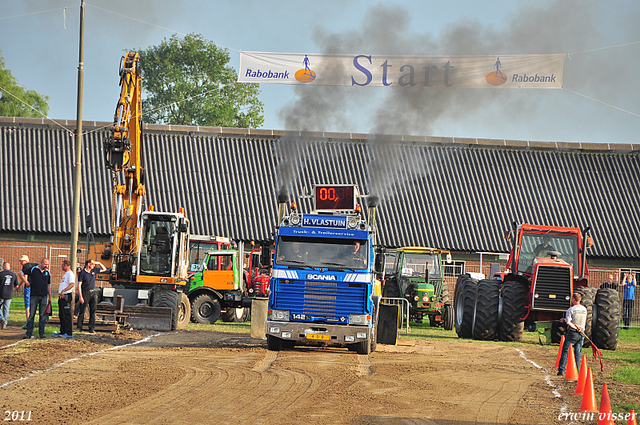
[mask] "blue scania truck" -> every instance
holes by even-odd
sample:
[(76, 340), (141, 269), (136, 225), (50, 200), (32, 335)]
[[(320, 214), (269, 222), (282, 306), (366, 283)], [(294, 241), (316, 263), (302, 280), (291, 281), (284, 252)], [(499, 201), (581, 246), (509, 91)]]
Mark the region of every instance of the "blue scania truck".
[(274, 260), (270, 284), (271, 289), (266, 326), (268, 349), (276, 351), (298, 345), (340, 346), (364, 355), (375, 350), (379, 306), (381, 294), (377, 270), (382, 271), (382, 254), (376, 251), (375, 214), (376, 202), (369, 199), (369, 220), (365, 219), (357, 202), (357, 187), (353, 185), (315, 185), (314, 190), (314, 212), (307, 214), (298, 212), (294, 203), (287, 205), (288, 195), (279, 195), (279, 225), (276, 229)]

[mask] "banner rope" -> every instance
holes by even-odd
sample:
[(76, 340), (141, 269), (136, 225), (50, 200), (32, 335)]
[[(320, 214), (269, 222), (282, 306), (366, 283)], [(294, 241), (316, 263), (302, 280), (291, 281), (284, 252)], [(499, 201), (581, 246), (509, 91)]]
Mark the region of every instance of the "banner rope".
[(607, 103), (593, 98), (577, 92), (571, 90), (564, 87), (563, 89), (569, 92), (596, 102), (613, 108), (637, 117), (640, 117), (640, 114), (635, 113), (616, 106)]

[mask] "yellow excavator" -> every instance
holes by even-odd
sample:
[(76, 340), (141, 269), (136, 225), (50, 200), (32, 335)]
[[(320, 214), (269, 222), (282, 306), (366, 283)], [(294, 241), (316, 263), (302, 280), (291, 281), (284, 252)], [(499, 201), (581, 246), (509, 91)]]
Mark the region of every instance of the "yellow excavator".
[(181, 207), (177, 213), (157, 212), (152, 205), (144, 211), (145, 173), (141, 127), (141, 72), (138, 52), (129, 52), (122, 58), (119, 72), (121, 92), (115, 113), (111, 136), (103, 143), (107, 167), (111, 170), (113, 183), (111, 223), (113, 233), (110, 242), (98, 246), (89, 256), (103, 263), (108, 270), (97, 275), (97, 281), (102, 281), (103, 287), (98, 306), (98, 312), (108, 312), (126, 320), (134, 328), (167, 331), (186, 328), (191, 314), (189, 300), (185, 293), (188, 288), (188, 266), (190, 223)]

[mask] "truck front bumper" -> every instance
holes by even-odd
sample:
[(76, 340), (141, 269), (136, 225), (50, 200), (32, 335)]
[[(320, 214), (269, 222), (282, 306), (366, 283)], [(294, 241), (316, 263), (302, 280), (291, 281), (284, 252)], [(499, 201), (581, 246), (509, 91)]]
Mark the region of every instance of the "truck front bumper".
[(357, 343), (373, 338), (372, 332), (372, 328), (365, 326), (335, 325), (315, 323), (299, 322), (292, 322), (272, 321), (268, 320), (266, 323), (266, 334), (285, 340), (311, 343), (316, 344), (321, 343), (343, 345)]

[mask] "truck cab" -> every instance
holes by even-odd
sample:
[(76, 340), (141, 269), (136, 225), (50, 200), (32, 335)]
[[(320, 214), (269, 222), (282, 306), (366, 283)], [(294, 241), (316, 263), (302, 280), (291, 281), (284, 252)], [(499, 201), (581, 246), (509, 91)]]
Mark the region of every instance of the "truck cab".
[[(375, 238), (375, 228), (364, 219), (355, 204), (355, 186), (338, 186), (316, 186), (316, 210), (309, 214), (298, 213), (294, 203), (290, 213), (282, 218), (277, 229), (275, 244), (275, 260), (272, 269), (266, 331), (269, 350), (276, 350), (291, 347), (297, 344), (342, 346), (366, 355), (375, 348), (375, 340), (377, 309), (381, 294), (379, 281), (374, 270)], [(321, 209), (318, 195), (327, 197), (339, 206), (336, 210)], [(345, 209), (345, 203), (351, 207)]]

